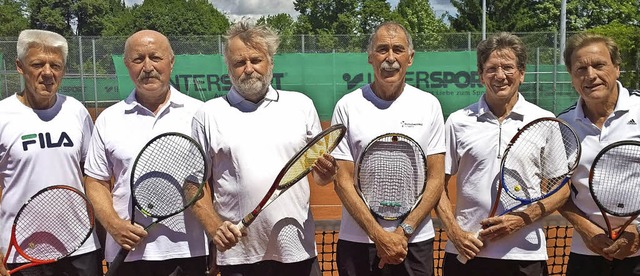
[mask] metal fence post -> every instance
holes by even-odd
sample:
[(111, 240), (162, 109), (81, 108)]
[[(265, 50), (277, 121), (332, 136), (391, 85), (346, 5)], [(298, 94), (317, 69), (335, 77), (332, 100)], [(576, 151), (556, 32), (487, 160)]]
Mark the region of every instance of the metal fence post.
[(95, 38), (92, 38), (92, 50), (93, 68), (93, 72), (94, 92), (94, 105), (96, 116), (99, 114), (97, 114), (98, 108), (98, 100), (97, 81), (97, 70), (96, 55), (95, 42)]
[(82, 40), (82, 36), (78, 36), (78, 43), (79, 49), (78, 47), (79, 55), (79, 69), (81, 85), (82, 102), (84, 105), (86, 101), (85, 96), (84, 76), (83, 59)]

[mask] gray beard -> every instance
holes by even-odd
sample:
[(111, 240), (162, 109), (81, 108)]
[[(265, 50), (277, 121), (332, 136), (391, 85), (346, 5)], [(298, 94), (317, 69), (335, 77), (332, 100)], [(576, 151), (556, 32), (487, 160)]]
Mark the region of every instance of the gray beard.
[(242, 80), (231, 77), (232, 84), (238, 93), (248, 100), (255, 102), (262, 100), (265, 96), (268, 90), (273, 74), (270, 69), (267, 74), (258, 78), (249, 77)]

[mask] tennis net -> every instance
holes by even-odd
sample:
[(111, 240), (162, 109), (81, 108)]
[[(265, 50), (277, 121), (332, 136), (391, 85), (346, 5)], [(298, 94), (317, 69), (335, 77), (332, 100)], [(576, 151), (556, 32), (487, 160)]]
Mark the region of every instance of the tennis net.
[[(545, 227), (547, 242), (547, 250), (549, 258), (547, 262), (549, 271), (549, 275), (565, 275), (567, 261), (570, 250), (571, 240), (573, 229), (564, 218), (559, 215), (552, 215), (547, 217), (543, 220)], [(331, 275), (338, 275), (336, 263), (336, 248), (339, 234), (340, 220), (320, 220), (316, 222), (316, 241), (318, 252), (318, 259), (324, 276)], [(434, 225), (436, 232), (434, 243), (434, 267), (436, 276), (441, 276), (445, 253), (444, 249), (447, 241), (446, 235), (440, 221), (436, 218), (434, 221)]]

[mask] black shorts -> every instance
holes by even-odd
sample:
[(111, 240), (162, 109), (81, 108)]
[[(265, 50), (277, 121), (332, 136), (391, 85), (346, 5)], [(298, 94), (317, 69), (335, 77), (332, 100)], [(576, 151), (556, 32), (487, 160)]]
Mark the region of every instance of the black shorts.
[(615, 276), (622, 275), (626, 276), (633, 275), (640, 275), (640, 257), (631, 257), (620, 260), (615, 259), (610, 261), (601, 256), (581, 255), (583, 254), (570, 253), (566, 272), (566, 276)]
[(433, 239), (425, 241), (409, 244), (407, 257), (402, 263), (395, 265), (386, 265), (384, 269), (379, 269), (378, 266), (380, 259), (377, 255), (377, 251), (374, 244), (352, 242), (343, 240), (338, 241), (336, 254), (338, 270), (340, 276), (382, 275), (405, 276), (403, 275), (418, 276), (430, 276), (434, 275), (433, 255)]
[[(14, 276), (94, 276), (103, 274), (102, 257), (101, 249), (92, 252), (74, 256), (67, 257), (53, 263), (44, 265), (40, 265), (21, 270), (11, 275)], [(7, 264), (7, 268), (12, 269), (16, 268), (24, 264), (12, 263), (14, 264)]]
[(183, 258), (154, 261), (144, 261), (144, 260), (129, 262), (123, 262), (119, 268), (117, 275), (120, 276), (159, 276), (190, 275), (204, 275), (207, 270), (207, 256), (198, 256), (200, 257)]
[(499, 275), (504, 276), (514, 275), (523, 276), (544, 276), (548, 275), (548, 270), (546, 261), (507, 260), (486, 258), (478, 257), (470, 260), (465, 264), (463, 264), (457, 260), (457, 254), (446, 253), (444, 258), (443, 273), (444, 276), (464, 276), (468, 275), (489, 276)]
[(234, 265), (218, 266), (221, 276), (251, 276), (255, 275), (266, 276), (321, 276), (322, 274), (316, 257), (310, 259), (294, 263), (283, 263), (271, 260), (263, 261), (251, 264)]

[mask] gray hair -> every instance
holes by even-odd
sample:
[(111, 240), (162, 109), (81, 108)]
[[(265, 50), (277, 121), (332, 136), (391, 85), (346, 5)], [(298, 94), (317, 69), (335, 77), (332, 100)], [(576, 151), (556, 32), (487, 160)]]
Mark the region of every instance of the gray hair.
[(66, 65), (68, 50), (68, 44), (66, 39), (61, 35), (57, 33), (49, 31), (43, 30), (28, 29), (24, 30), (19, 34), (16, 48), (17, 50), (17, 57), (20, 61), (24, 61), (27, 53), (30, 48), (36, 46), (42, 46), (55, 48), (59, 49), (62, 53), (63, 59)]
[(524, 71), (526, 67), (527, 57), (528, 59), (526, 48), (523, 42), (518, 36), (505, 32), (501, 32), (488, 37), (487, 39), (480, 42), (477, 47), (477, 66), (478, 72), (482, 73), (484, 69), (484, 63), (488, 60), (490, 55), (495, 51), (511, 49), (516, 57), (516, 65), (519, 70)]
[(225, 62), (229, 65), (228, 54), (229, 56), (229, 41), (236, 37), (249, 46), (264, 53), (268, 56), (270, 62), (273, 63), (273, 58), (277, 51), (280, 41), (278, 34), (271, 28), (265, 25), (256, 25), (245, 21), (241, 21), (234, 24), (230, 27), (225, 36), (226, 40), (225, 41), (224, 48), (225, 46), (224, 55)]
[(384, 27), (389, 27), (391, 32), (397, 32), (399, 28), (405, 35), (410, 52), (414, 51), (412, 39), (411, 35), (409, 33), (405, 27), (398, 23), (394, 22), (386, 22), (381, 24), (376, 27), (371, 35), (370, 34), (367, 50), (368, 54), (369, 53), (373, 52), (374, 48), (373, 50), (374, 45), (373, 45), (376, 34), (377, 35), (378, 31)]

